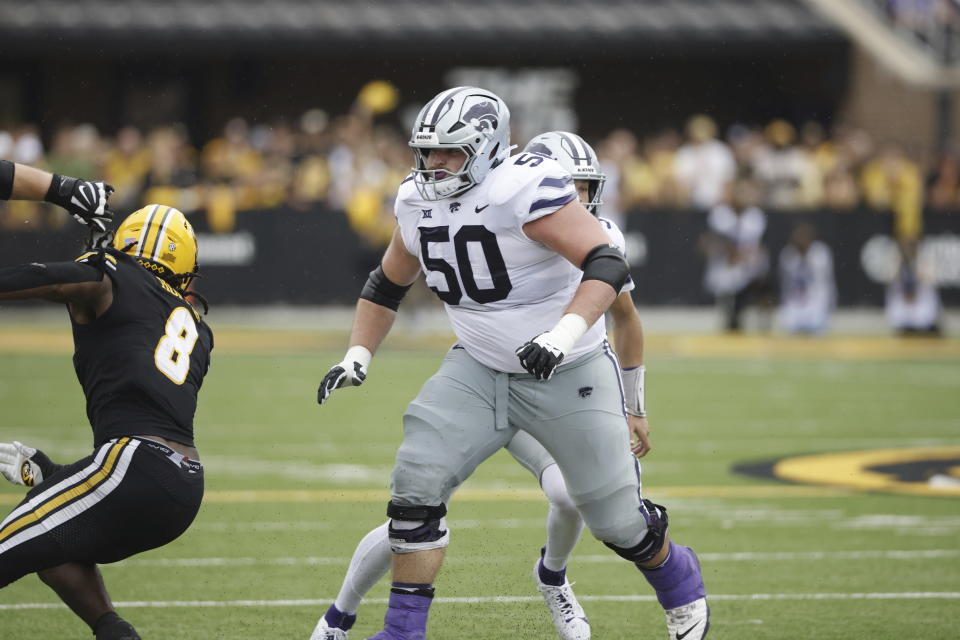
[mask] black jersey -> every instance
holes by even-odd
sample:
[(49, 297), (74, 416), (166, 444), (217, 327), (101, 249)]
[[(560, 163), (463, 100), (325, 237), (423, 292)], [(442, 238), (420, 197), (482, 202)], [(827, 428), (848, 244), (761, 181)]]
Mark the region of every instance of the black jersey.
[(199, 388), (208, 369), (213, 343), (212, 332), (194, 309), (175, 289), (142, 266), (133, 257), (109, 248), (102, 254), (90, 254), (79, 259), (102, 269), (113, 282), (113, 303), (105, 313), (89, 324), (72, 323), (75, 346), (74, 366), (87, 400), (87, 414), (93, 429), (95, 447), (112, 438), (129, 435), (156, 435), (193, 447), (193, 422)]

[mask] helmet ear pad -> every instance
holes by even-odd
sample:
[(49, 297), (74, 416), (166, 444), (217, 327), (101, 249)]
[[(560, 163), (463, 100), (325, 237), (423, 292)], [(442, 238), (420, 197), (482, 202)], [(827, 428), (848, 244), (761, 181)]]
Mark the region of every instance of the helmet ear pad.
[(469, 170), (469, 174), (474, 184), (481, 182), (489, 170), (489, 155), (487, 162), (477, 162), (485, 155), (485, 150), (491, 140), (484, 138), (479, 144), (471, 156), (467, 158), (466, 162), (470, 164)]

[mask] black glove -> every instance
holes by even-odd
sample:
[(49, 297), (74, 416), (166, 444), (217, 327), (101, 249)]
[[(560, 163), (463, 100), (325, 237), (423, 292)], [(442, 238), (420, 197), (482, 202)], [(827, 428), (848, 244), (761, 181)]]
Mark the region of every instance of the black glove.
[(523, 368), (539, 380), (546, 380), (550, 379), (556, 368), (564, 359), (564, 354), (560, 347), (551, 341), (551, 332), (547, 332), (537, 336), (517, 349), (516, 353)]
[(106, 226), (113, 218), (113, 213), (108, 209), (107, 201), (114, 190), (112, 186), (101, 181), (93, 182), (54, 174), (50, 187), (45, 197), (45, 201), (61, 206), (74, 216), (77, 221), (85, 225), (93, 227), (102, 232), (106, 230)]

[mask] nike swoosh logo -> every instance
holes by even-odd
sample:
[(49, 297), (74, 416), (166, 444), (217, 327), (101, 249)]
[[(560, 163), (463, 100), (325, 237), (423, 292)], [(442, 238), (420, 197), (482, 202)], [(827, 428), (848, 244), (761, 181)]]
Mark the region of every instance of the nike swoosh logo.
[(699, 626), (700, 622), (699, 621), (682, 633), (675, 633), (676, 640), (682, 640), (698, 626)]
[(476, 206), (475, 208), (475, 212), (478, 213), (482, 212), (482, 211), (488, 207), (489, 207), (489, 204), (487, 204), (482, 207)]

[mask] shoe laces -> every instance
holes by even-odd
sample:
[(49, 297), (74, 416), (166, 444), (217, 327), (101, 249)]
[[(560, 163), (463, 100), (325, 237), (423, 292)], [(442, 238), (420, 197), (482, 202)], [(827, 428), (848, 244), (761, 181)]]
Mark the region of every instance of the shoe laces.
[(696, 602), (683, 606), (668, 610), (666, 614), (671, 624), (682, 624), (692, 618), (696, 607)]
[(559, 610), (567, 619), (576, 617), (576, 612), (573, 604), (567, 594), (575, 583), (566, 583), (559, 586), (551, 585), (543, 585), (543, 588)]

